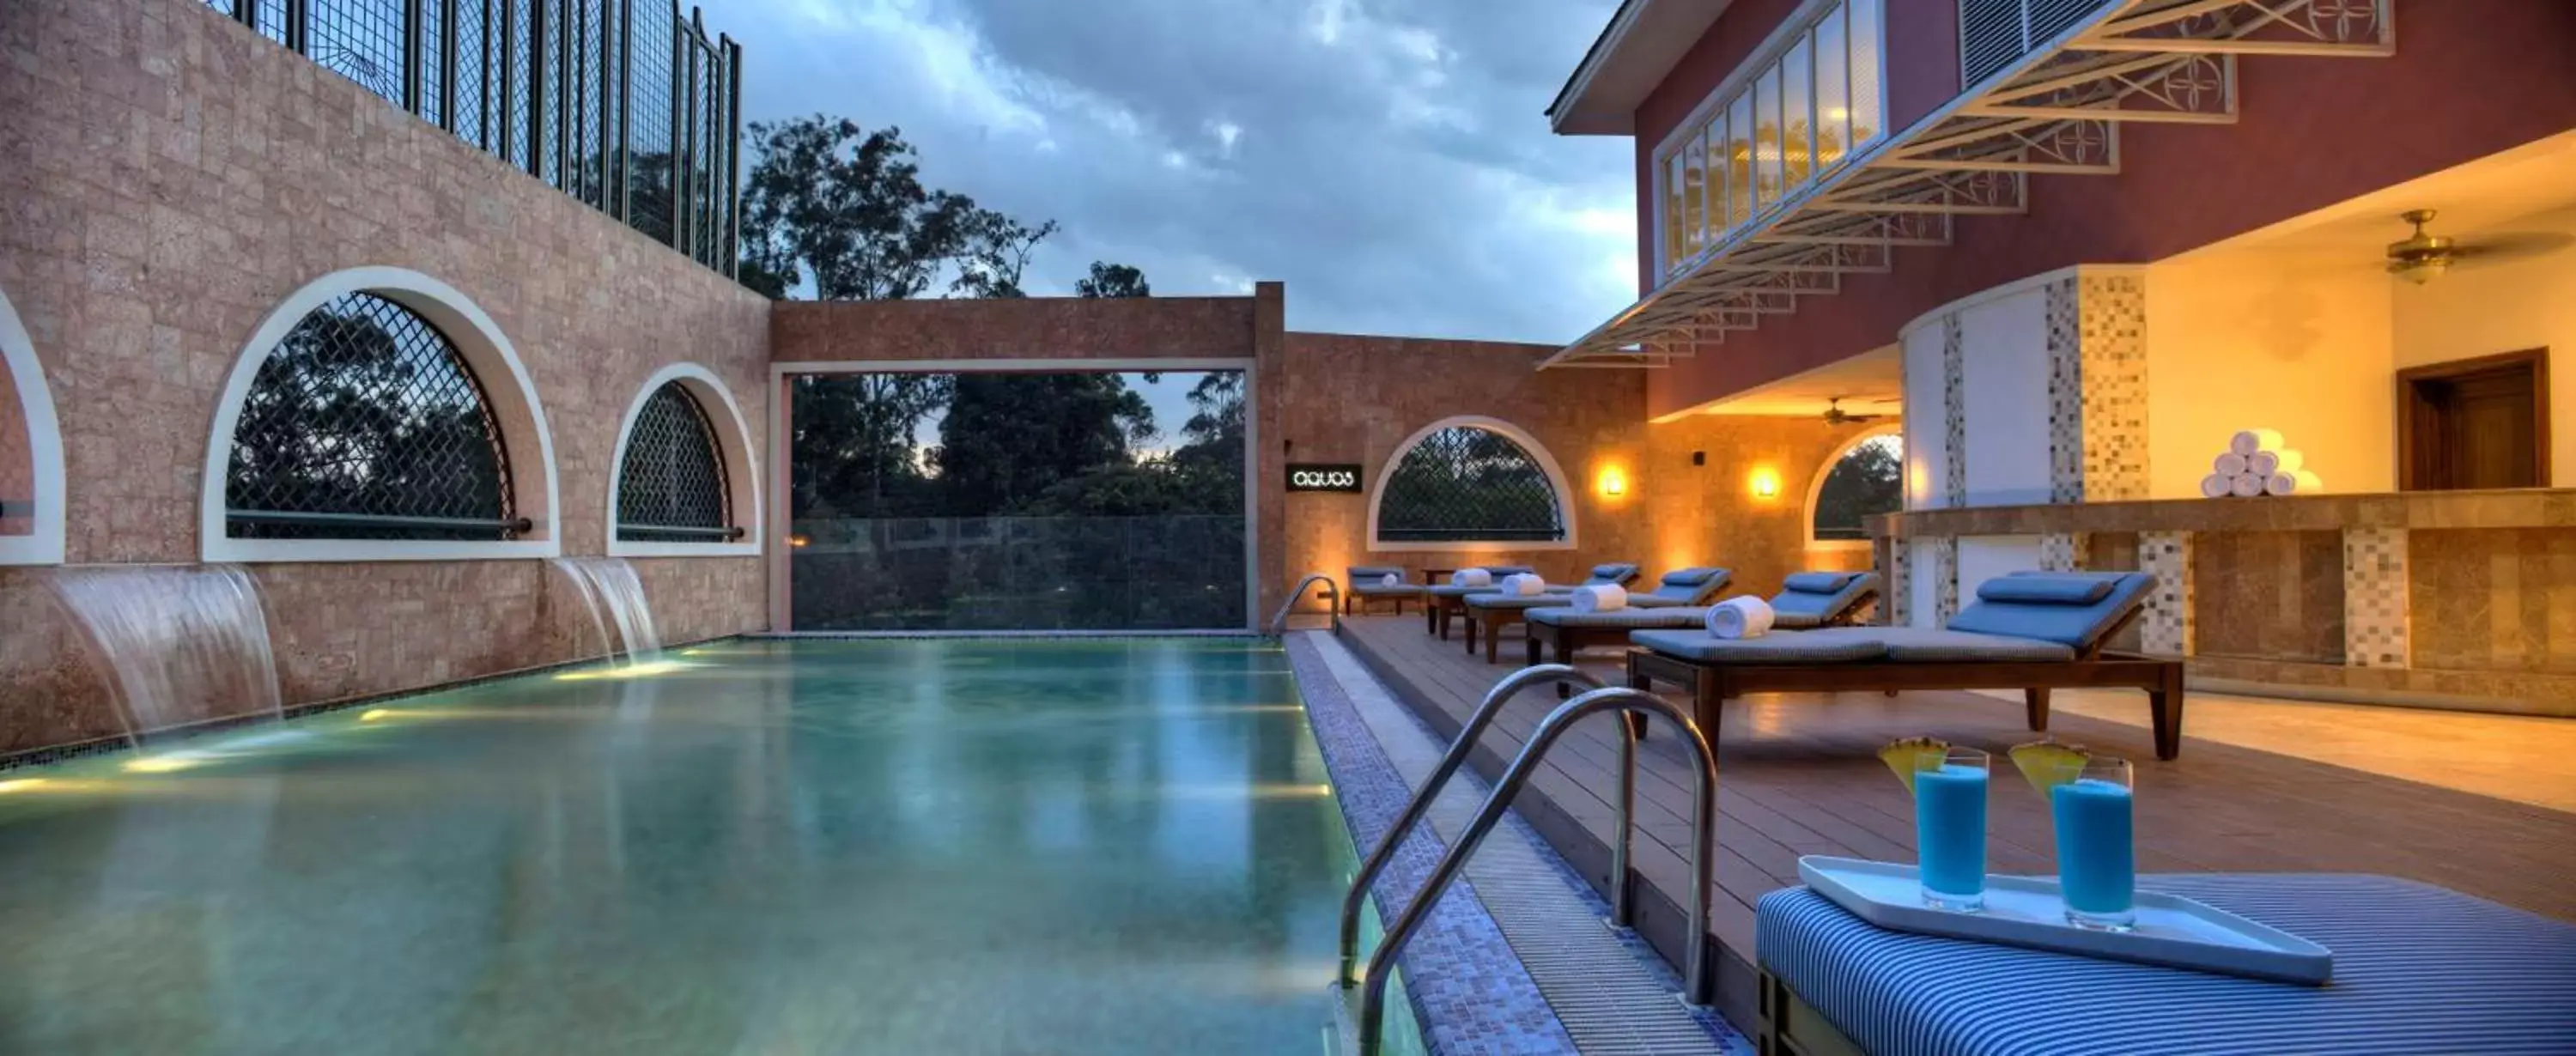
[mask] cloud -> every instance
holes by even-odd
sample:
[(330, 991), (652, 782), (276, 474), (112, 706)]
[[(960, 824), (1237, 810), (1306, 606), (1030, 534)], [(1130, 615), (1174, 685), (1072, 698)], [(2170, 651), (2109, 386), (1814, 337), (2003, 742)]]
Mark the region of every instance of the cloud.
[(1633, 156), (1627, 139), (1551, 137), (1541, 112), (1611, 12), (1613, 0), (874, 0), (735, 0), (712, 13), (746, 48), (745, 116), (756, 121), (825, 111), (873, 126), (898, 125), (922, 153), (924, 179), (1028, 220), (1055, 219), (1063, 230), (1034, 261), (1031, 292), (1064, 294), (1093, 258), (1138, 265), (1165, 295), (1237, 293), (1254, 277), (1286, 281), (1291, 328), (1557, 342), (1575, 338), (1635, 298)]

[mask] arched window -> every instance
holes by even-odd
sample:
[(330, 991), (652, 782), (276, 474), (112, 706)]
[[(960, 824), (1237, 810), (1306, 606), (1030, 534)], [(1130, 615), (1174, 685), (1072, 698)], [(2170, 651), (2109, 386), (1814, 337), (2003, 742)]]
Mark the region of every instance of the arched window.
[(50, 392), (29, 336), (6, 297), (0, 295), (0, 565), (55, 564), (64, 560), (65, 487), (62, 444)]
[(1861, 435), (1839, 450), (1820, 475), (1809, 501), (1810, 544), (1825, 547), (1862, 547), (1869, 544), (1863, 525), (1865, 516), (1901, 511), (1904, 502), (1902, 437), (1893, 425)]
[(394, 267), (359, 267), (329, 274), (286, 296), (254, 332), (233, 366), (216, 407), (200, 497), (202, 561), (464, 560), (551, 557), (561, 553), (555, 468), (544, 412), (524, 364), (492, 319), (461, 292), (423, 274)]
[(748, 429), (731, 394), (716, 374), (697, 364), (683, 362), (665, 366), (642, 384), (621, 425), (613, 477), (617, 489), (609, 506), (608, 553), (613, 556), (738, 556), (758, 553), (759, 500)]
[(625, 541), (710, 542), (738, 538), (742, 531), (731, 523), (727, 480), (712, 421), (679, 381), (670, 381), (651, 392), (629, 433), (618, 482), (618, 538)]
[(1505, 423), (1489, 419), (1464, 418), (1438, 422), (1413, 436), (1379, 476), (1371, 511), (1373, 549), (1456, 549), (1487, 545), (1527, 549), (1554, 549), (1573, 545), (1573, 519), (1565, 501), (1570, 492), (1552, 458), (1535, 439)]
[(514, 509), (508, 450), (479, 381), (453, 342), (419, 314), (371, 292), (339, 294), (303, 317), (261, 365), (239, 410), (225, 483), (226, 534), (234, 539), (507, 540), (531, 527)]

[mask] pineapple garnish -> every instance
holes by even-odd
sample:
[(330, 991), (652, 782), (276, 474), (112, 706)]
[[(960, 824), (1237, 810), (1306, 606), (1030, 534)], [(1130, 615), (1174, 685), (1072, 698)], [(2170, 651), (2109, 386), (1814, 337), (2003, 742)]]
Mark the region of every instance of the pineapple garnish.
[(1915, 776), (1918, 769), (1928, 767), (1937, 768), (1948, 753), (1950, 745), (1942, 740), (1924, 737), (1913, 737), (1894, 741), (1879, 750), (1879, 756), (1895, 773), (1904, 784), (1909, 794), (1913, 793)]
[(2053, 787), (2077, 780), (2090, 759), (2089, 753), (2081, 746), (2057, 741), (2051, 737), (2016, 746), (2008, 751), (2012, 761), (2031, 785), (2044, 797), (2051, 795)]

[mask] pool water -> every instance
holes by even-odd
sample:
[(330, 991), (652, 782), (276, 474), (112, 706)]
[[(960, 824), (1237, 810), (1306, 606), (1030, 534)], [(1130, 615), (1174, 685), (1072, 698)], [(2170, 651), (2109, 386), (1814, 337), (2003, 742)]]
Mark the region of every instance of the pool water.
[(0, 776), (0, 1053), (1319, 1053), (1328, 1018), (1337, 905), (1353, 854), (1281, 650), (1249, 639), (732, 642), (679, 651), (640, 673), (601, 668), (537, 675)]

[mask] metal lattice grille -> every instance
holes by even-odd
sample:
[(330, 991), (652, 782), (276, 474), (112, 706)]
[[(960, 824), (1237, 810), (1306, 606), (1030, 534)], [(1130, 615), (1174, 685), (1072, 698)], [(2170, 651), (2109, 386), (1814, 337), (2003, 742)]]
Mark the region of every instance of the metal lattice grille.
[(354, 81), (371, 92), (398, 104), (404, 102), (404, 21), (402, 0), (341, 0), (335, 3), (312, 4), (307, 11), (308, 54), (314, 61)]
[(1481, 428), (1460, 426), (1435, 431), (1406, 452), (1383, 485), (1377, 521), (1380, 540), (1401, 542), (1560, 541), (1566, 536), (1561, 500), (1544, 469), (1525, 449), (1504, 434)]
[(727, 482), (712, 423), (699, 402), (678, 382), (667, 382), (648, 397), (629, 434), (618, 485), (618, 538), (628, 541), (722, 542), (732, 538)]
[(505, 448), (485, 395), (456, 347), (424, 318), (372, 293), (350, 293), (336, 298), (307, 315), (263, 362), (242, 405), (226, 481), (229, 533), (234, 538), (498, 540), (516, 535)]
[(673, 242), (673, 93), (674, 15), (662, 5), (646, 4), (635, 7), (632, 35), (630, 158), (626, 177), (629, 189), (628, 223), (663, 244)]

